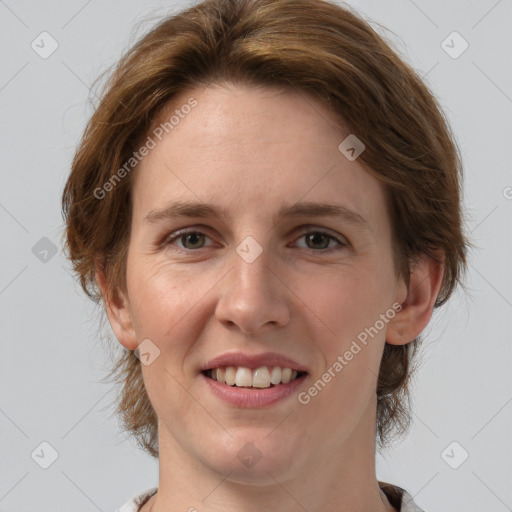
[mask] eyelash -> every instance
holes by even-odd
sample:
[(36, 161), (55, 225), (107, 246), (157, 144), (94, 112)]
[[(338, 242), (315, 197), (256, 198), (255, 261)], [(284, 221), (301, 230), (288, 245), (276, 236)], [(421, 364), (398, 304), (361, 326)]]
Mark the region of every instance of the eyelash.
[[(317, 249), (303, 248), (308, 252), (321, 255), (333, 252), (334, 251), (345, 247), (349, 244), (326, 232), (320, 229), (312, 229), (302, 233), (297, 240), (309, 234), (320, 234), (325, 236), (332, 240), (336, 241), (339, 245), (338, 247), (323, 249)], [(191, 229), (180, 231), (164, 240), (164, 246), (171, 245), (176, 240), (178, 240), (187, 235), (192, 234), (204, 235), (209, 238), (207, 234), (198, 230)], [(189, 253), (196, 252), (205, 248), (203, 247), (196, 249), (186, 249), (175, 246), (176, 250), (182, 253)]]

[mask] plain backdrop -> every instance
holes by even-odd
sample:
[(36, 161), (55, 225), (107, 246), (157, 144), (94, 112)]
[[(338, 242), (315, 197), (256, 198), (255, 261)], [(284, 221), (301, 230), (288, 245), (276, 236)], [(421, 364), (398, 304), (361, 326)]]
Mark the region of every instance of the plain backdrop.
[[(60, 243), (63, 225), (59, 201), (75, 149), (91, 111), (92, 81), (165, 14), (179, 11), (187, 3), (150, 0), (82, 0), (56, 1), (0, 0), (0, 136), (0, 303), (2, 356), (0, 360), (0, 512), (113, 511), (138, 492), (158, 484), (158, 464), (123, 434), (107, 406), (115, 395), (111, 384), (101, 383), (110, 359), (98, 339), (93, 306), (72, 277)], [(460, 289), (446, 306), (437, 311), (425, 335), (421, 367), (414, 384), (413, 426), (408, 437), (377, 458), (378, 478), (404, 487), (427, 512), (503, 512), (512, 510), (512, 451), (510, 437), (512, 420), (511, 337), (512, 300), (511, 239), (512, 191), (511, 155), (512, 137), (512, 2), (505, 0), (454, 1), (436, 0), (349, 1), (379, 31), (424, 78), (443, 106), (462, 152), (465, 169), (464, 197), (467, 232), (476, 247), (471, 253), (466, 291)]]

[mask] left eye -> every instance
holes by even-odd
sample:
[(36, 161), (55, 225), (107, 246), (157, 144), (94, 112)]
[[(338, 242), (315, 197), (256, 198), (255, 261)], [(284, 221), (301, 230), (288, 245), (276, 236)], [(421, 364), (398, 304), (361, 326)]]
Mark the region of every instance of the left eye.
[(306, 244), (321, 245), (321, 247), (305, 247), (311, 250), (315, 250), (315, 252), (326, 252), (334, 248), (328, 246), (333, 240), (339, 246), (343, 246), (347, 245), (335, 237), (325, 232), (321, 231), (308, 231), (298, 238), (305, 238)]
[[(347, 245), (345, 242), (343, 242), (334, 236), (322, 231), (309, 231), (302, 234), (297, 240), (305, 238), (307, 247), (304, 248), (319, 253), (328, 252), (334, 248), (328, 246), (334, 241), (338, 246), (343, 247)], [(167, 239), (166, 244), (171, 245), (177, 240), (183, 245), (178, 245), (178, 248), (188, 250), (200, 249), (204, 247), (205, 238), (206, 239), (210, 237), (199, 231), (185, 231), (177, 234)], [(312, 243), (313, 247), (308, 246)]]

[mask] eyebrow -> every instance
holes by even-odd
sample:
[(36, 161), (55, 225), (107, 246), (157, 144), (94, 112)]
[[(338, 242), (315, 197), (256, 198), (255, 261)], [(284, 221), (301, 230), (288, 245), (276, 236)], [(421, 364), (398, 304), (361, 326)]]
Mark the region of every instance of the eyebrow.
[[(367, 220), (358, 213), (343, 206), (338, 204), (314, 202), (302, 202), (287, 206), (283, 206), (277, 214), (277, 219), (291, 218), (307, 216), (332, 217), (346, 221), (352, 224), (371, 229), (370, 225)], [(225, 210), (210, 204), (199, 202), (180, 201), (172, 204), (162, 209), (151, 210), (143, 220), (147, 223), (156, 223), (165, 220), (170, 220), (181, 217), (202, 218), (218, 217), (222, 220), (226, 220), (229, 216)]]

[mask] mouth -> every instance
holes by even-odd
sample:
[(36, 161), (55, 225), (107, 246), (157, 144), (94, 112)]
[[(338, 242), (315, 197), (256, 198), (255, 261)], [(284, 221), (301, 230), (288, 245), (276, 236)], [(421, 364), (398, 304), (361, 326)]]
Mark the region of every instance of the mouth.
[(232, 387), (254, 389), (265, 389), (277, 387), (290, 383), (307, 375), (306, 371), (297, 370), (289, 367), (271, 366), (264, 366), (253, 369), (241, 366), (225, 366), (206, 369), (201, 372), (205, 377), (225, 385)]

